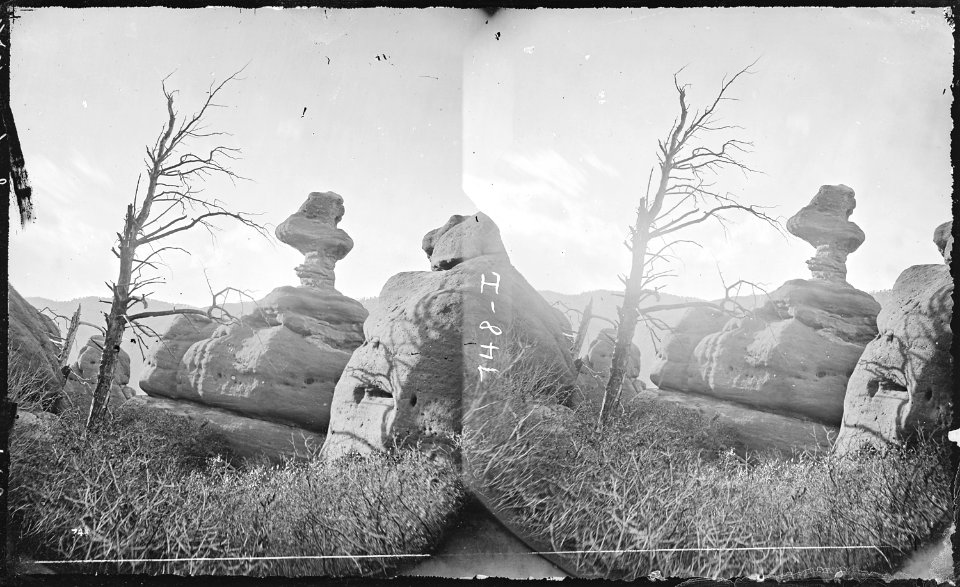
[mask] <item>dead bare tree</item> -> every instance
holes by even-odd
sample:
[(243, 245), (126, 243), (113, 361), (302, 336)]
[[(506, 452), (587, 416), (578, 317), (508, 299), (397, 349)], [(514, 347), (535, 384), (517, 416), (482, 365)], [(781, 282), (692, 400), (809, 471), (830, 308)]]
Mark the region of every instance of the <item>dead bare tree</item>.
[[(112, 293), (110, 312), (106, 316), (104, 349), (87, 422), (87, 429), (92, 429), (101, 421), (106, 408), (121, 341), (129, 325), (140, 340), (141, 335), (157, 336), (155, 332), (138, 321), (151, 317), (179, 314), (193, 314), (219, 320), (232, 318), (222, 307), (223, 298), (234, 288), (227, 288), (215, 294), (208, 310), (181, 308), (159, 311), (147, 311), (147, 299), (151, 294), (143, 290), (164, 281), (161, 277), (145, 275), (144, 270), (157, 271), (164, 251), (188, 252), (181, 247), (158, 244), (179, 233), (203, 226), (213, 235), (215, 218), (228, 218), (251, 228), (267, 238), (266, 229), (251, 219), (251, 214), (226, 210), (221, 200), (205, 198), (195, 185), (215, 176), (223, 176), (231, 180), (244, 179), (227, 167), (228, 162), (239, 158), (240, 149), (218, 145), (208, 149), (206, 155), (198, 154), (186, 147), (192, 141), (230, 135), (226, 133), (207, 130), (205, 117), (211, 109), (222, 106), (214, 102), (217, 94), (240, 74), (240, 70), (216, 85), (210, 84), (204, 104), (191, 116), (180, 116), (175, 108), (175, 91), (167, 90), (165, 77), (161, 84), (167, 107), (167, 120), (153, 146), (146, 146), (146, 186), (141, 198), (139, 177), (132, 204), (127, 205), (122, 232), (117, 233), (117, 246), (110, 251), (119, 259), (119, 274), (116, 282), (107, 284)], [(136, 304), (142, 304), (144, 311), (133, 313), (129, 312)], [(146, 254), (138, 254), (145, 247)]]
[[(620, 317), (610, 376), (606, 384), (600, 419), (601, 423), (605, 421), (623, 382), (626, 361), (638, 321), (654, 312), (693, 305), (689, 304), (652, 306), (641, 309), (640, 304), (651, 296), (659, 298), (660, 285), (655, 285), (658, 281), (674, 275), (669, 269), (661, 270), (658, 265), (676, 258), (668, 252), (681, 243), (699, 245), (695, 240), (675, 238), (676, 233), (710, 220), (716, 220), (726, 230), (724, 214), (732, 211), (745, 213), (771, 225), (779, 231), (779, 222), (765, 213), (762, 207), (740, 204), (734, 194), (718, 191), (709, 180), (725, 169), (736, 169), (744, 173), (755, 172), (737, 157), (750, 151), (751, 142), (730, 138), (719, 142), (719, 147), (705, 146), (704, 135), (739, 130), (741, 126), (719, 123), (716, 112), (721, 102), (732, 99), (726, 94), (732, 84), (749, 71), (755, 62), (728, 78), (724, 77), (719, 92), (703, 110), (692, 111), (686, 95), (689, 85), (678, 82), (679, 71), (673, 76), (679, 102), (679, 114), (663, 140), (658, 140), (658, 180), (654, 194), (650, 193), (654, 169), (650, 173), (646, 193), (637, 209), (635, 224), (629, 228), (630, 236), (624, 244), (631, 251), (632, 259), (630, 274), (620, 279), (624, 284), (623, 303), (619, 311)], [(726, 300), (730, 299), (731, 288), (748, 283), (740, 281), (727, 289)]]

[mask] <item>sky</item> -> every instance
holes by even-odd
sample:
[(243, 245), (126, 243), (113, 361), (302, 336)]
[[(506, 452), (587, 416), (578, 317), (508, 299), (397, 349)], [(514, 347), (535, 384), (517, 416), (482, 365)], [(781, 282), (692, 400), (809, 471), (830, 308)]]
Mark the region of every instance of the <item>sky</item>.
[[(314, 191), (334, 191), (344, 196), (346, 213), (340, 226), (352, 236), (356, 247), (336, 268), (338, 290), (355, 298), (375, 296), (391, 274), (429, 268), (421, 237), (453, 215), (484, 211), (497, 222), (514, 264), (535, 288), (566, 293), (616, 288), (631, 259), (622, 244), (655, 159), (656, 143), (677, 115), (673, 73), (689, 85), (693, 107), (712, 99), (723, 77), (757, 61), (733, 86), (719, 113), (723, 121), (743, 127), (731, 136), (754, 142), (744, 161), (762, 173), (718, 176), (718, 185), (748, 203), (766, 205), (784, 221), (809, 202), (821, 184), (846, 184), (857, 192), (857, 207), (851, 218), (866, 232), (866, 242), (848, 258), (848, 281), (864, 291), (888, 289), (906, 266), (943, 262), (932, 242), (933, 228), (950, 218), (952, 184), (949, 154), (953, 36), (941, 9), (825, 9), (821, 8), (556, 10), (482, 12), (451, 9), (81, 9), (45, 8), (21, 12), (12, 29), (11, 99), (35, 196), (36, 221), (21, 230), (10, 207), (9, 278), (21, 294), (62, 300), (107, 293), (103, 282), (116, 278), (115, 260), (109, 251), (143, 168), (144, 145), (154, 140), (166, 116), (160, 82), (167, 75), (182, 113), (196, 109), (209, 85), (244, 67), (241, 78), (225, 87), (210, 125), (233, 134), (222, 141), (244, 152), (232, 168), (250, 181), (211, 181), (206, 192), (239, 211), (255, 212), (272, 231)], [(261, 297), (277, 286), (298, 283), (293, 269), (303, 258), (292, 248), (238, 225), (223, 222), (214, 242), (203, 230), (170, 240), (193, 254), (170, 254), (155, 298), (201, 306), (210, 300), (207, 279), (215, 291), (230, 285)], [(774, 288), (788, 279), (809, 277), (804, 261), (815, 253), (811, 245), (747, 217), (732, 216), (728, 232), (705, 226), (682, 235), (703, 245), (677, 249), (676, 278), (664, 284), (667, 292), (704, 298), (722, 296), (722, 280), (746, 279)]]

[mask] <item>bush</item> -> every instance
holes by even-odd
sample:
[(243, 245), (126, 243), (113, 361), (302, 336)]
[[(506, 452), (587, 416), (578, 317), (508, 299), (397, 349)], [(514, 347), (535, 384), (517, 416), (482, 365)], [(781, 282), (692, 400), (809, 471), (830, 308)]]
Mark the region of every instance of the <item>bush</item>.
[[(631, 580), (659, 570), (664, 576), (734, 577), (755, 574), (784, 577), (832, 576), (837, 572), (871, 573), (889, 572), (900, 560), (952, 520), (948, 450), (928, 438), (915, 446), (861, 453), (842, 459), (825, 454), (799, 454), (788, 460), (774, 454), (739, 456), (723, 445), (729, 432), (695, 413), (650, 401), (639, 401), (619, 411), (600, 433), (596, 431), (597, 411), (585, 406), (577, 410), (561, 435), (549, 418), (538, 417), (543, 404), (524, 399), (534, 381), (519, 374), (502, 378), (499, 392), (487, 393), (480, 413), (497, 412), (495, 419), (469, 414), (463, 438), (464, 464), (498, 511), (527, 532), (527, 537), (558, 551), (587, 551), (561, 556), (581, 576)], [(867, 548), (767, 548), (763, 547), (829, 547), (855, 545)]]
[[(77, 411), (62, 414), (46, 436), (15, 427), (11, 440), (12, 462), (9, 503), (20, 553), (36, 558), (70, 561), (128, 559), (124, 562), (53, 564), (55, 571), (125, 573), (335, 575), (388, 573), (411, 560), (402, 558), (351, 558), (358, 555), (418, 553), (435, 546), (462, 502), (462, 492), (455, 471), (411, 451), (345, 459), (334, 463), (289, 461), (278, 467), (256, 462), (238, 466), (210, 452), (218, 449), (214, 437), (199, 426), (164, 414), (146, 415), (120, 408), (96, 433), (83, 438), (83, 419)], [(343, 557), (252, 560), (243, 557), (296, 557), (300, 555)], [(141, 560), (181, 558), (179, 562)]]

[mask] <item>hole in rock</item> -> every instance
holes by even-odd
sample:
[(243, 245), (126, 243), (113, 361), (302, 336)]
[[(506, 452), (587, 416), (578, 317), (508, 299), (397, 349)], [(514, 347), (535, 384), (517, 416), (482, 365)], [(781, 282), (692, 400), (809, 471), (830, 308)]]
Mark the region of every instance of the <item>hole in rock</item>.
[(315, 379), (311, 377), (307, 377), (304, 381), (305, 384), (308, 385), (312, 385), (315, 381)]
[(416, 406), (417, 402), (417, 398), (416, 394), (412, 394), (410, 401), (411, 406)]
[(924, 392), (923, 391), (923, 396), (926, 401), (931, 401), (933, 397), (933, 389), (931, 388), (926, 388)]
[(906, 387), (896, 382), (889, 379), (885, 379), (879, 383), (880, 389), (884, 391), (904, 392), (908, 391)]
[(879, 381), (872, 379), (867, 383), (867, 392), (869, 397), (874, 397), (877, 392), (879, 388)]
[(365, 396), (372, 398), (392, 398), (392, 395), (388, 392), (374, 385), (360, 384), (354, 388), (354, 397), (355, 403), (359, 404)]

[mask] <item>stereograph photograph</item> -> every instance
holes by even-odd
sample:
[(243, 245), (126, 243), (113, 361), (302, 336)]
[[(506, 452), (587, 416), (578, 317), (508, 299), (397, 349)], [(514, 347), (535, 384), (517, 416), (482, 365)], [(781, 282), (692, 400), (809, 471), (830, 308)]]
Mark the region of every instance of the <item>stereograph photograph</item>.
[(80, 574), (365, 577), (660, 579), (669, 586), (696, 578), (795, 581), (926, 579), (955, 582), (952, 541), (957, 500), (953, 400), (957, 383), (951, 350), (956, 248), (952, 218), (953, 13), (949, 7), (474, 9), (442, 8), (7, 8), (10, 93), (5, 137), (15, 166), (9, 187), (7, 393), (17, 412), (9, 433), (6, 558), (11, 576)]

